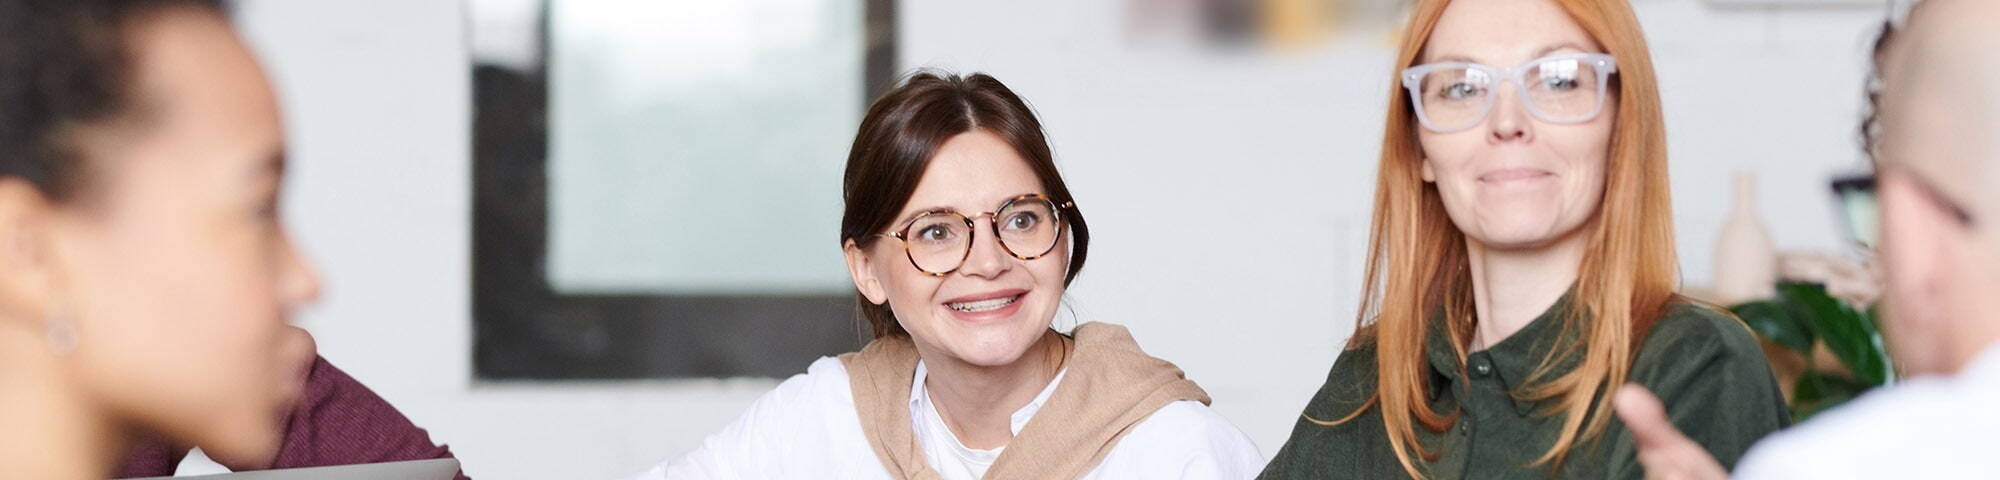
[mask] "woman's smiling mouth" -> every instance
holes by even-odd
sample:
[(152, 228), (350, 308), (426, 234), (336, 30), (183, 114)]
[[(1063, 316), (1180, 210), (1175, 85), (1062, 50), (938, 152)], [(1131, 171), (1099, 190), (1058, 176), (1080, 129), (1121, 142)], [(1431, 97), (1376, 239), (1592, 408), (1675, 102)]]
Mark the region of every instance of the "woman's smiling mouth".
[(1553, 173), (1546, 170), (1527, 168), (1510, 168), (1490, 171), (1482, 174), (1477, 178), (1484, 183), (1503, 183), (1538, 180), (1553, 177)]
[(952, 311), (955, 317), (968, 321), (980, 321), (1006, 317), (1017, 311), (1021, 301), (1029, 291), (1024, 289), (1007, 289), (953, 298), (942, 304)]

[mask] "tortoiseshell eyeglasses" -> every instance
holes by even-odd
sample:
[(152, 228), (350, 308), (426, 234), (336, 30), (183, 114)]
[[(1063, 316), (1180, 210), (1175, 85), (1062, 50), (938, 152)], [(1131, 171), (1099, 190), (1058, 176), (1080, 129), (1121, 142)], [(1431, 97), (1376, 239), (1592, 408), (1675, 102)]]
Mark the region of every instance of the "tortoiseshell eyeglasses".
[(1026, 194), (1011, 198), (994, 211), (978, 213), (969, 217), (954, 210), (936, 210), (921, 212), (900, 230), (877, 235), (897, 239), (903, 244), (908, 258), (917, 269), (932, 276), (945, 276), (959, 269), (970, 255), (976, 226), (975, 219), (983, 219), (1006, 252), (1019, 260), (1032, 260), (1043, 257), (1054, 250), (1062, 235), (1062, 210), (1074, 207), (1072, 202), (1057, 204), (1046, 196), (1039, 194)]

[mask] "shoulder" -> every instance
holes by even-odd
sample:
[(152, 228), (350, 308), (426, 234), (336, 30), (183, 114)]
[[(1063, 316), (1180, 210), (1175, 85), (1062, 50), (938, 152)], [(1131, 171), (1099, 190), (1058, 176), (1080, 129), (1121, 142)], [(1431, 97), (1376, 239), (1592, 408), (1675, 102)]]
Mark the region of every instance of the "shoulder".
[(1644, 348), (1675, 347), (1683, 348), (1708, 345), (1725, 353), (1740, 353), (1760, 351), (1752, 332), (1744, 322), (1721, 308), (1695, 302), (1691, 300), (1677, 299), (1667, 306), (1648, 332)]
[(838, 359), (822, 358), (813, 363), (805, 373), (794, 375), (760, 396), (732, 423), (711, 437), (705, 444), (764, 443), (764, 447), (778, 446), (766, 442), (806, 445), (834, 438), (860, 435), (861, 429), (854, 407), (847, 372)]
[(1211, 408), (1196, 401), (1184, 400), (1167, 404), (1139, 423), (1119, 442), (1120, 446), (1143, 447), (1171, 452), (1199, 453), (1204, 452), (1248, 459), (1261, 466), (1262, 458), (1249, 438), (1229, 421)]
[(1249, 478), (1264, 466), (1264, 459), (1249, 438), (1219, 413), (1197, 401), (1177, 401), (1161, 407), (1126, 434), (1098, 468), (1104, 475), (1125, 478), (1154, 478), (1160, 476), (1140, 473), (1168, 474), (1180, 478)]
[(1675, 299), (1654, 322), (1639, 349), (1634, 366), (1635, 377), (1649, 371), (1720, 367), (1728, 368), (1753, 369), (1769, 376), (1769, 368), (1760, 345), (1751, 330), (1738, 318), (1718, 308), (1683, 299)]
[(1335, 471), (1356, 478), (1394, 478), (1404, 476), (1393, 452), (1389, 448), (1379, 407), (1370, 405), (1368, 401), (1377, 387), (1377, 349), (1373, 343), (1359, 342), (1342, 351), (1330, 369), (1326, 381), (1295, 420), (1292, 431), (1261, 474), (1261, 478), (1323, 478)]
[[(1845, 405), (1819, 415), (1807, 422), (1767, 437), (1746, 455), (1738, 469), (1747, 478), (1799, 478), (1800, 473), (1819, 472), (1831, 476), (1859, 478), (1971, 478), (1992, 473), (1985, 461), (1991, 431), (2000, 427), (2000, 414), (1991, 410), (1966, 407), (2000, 398), (1992, 391), (1980, 392), (1960, 388), (1947, 378), (1924, 378), (1873, 391)], [(1923, 459), (1910, 462), (1880, 462), (1885, 458)], [(1919, 439), (1923, 441), (1881, 442), (1880, 439)]]
[(1333, 368), (1329, 373), (1329, 378), (1345, 373), (1346, 375), (1365, 374), (1373, 378), (1377, 361), (1377, 346), (1372, 340), (1351, 345), (1341, 350), (1335, 361)]
[(1366, 403), (1377, 387), (1377, 348), (1373, 342), (1364, 342), (1342, 350), (1329, 370), (1325, 381), (1309, 403), (1305, 412), (1308, 417), (1327, 420), (1345, 417)]
[(844, 365), (837, 357), (822, 357), (810, 365), (805, 373), (792, 376), (756, 400), (751, 409), (746, 415), (763, 413), (776, 414), (780, 411), (798, 412), (807, 409), (816, 413), (841, 409), (852, 411), (852, 389), (848, 373)]
[[(1369, 405), (1371, 398), (1378, 387), (1377, 350), (1373, 343), (1361, 343), (1341, 351), (1328, 373), (1325, 381), (1309, 401), (1295, 422), (1293, 433), (1287, 441), (1285, 448), (1317, 445), (1328, 448), (1345, 445), (1354, 439), (1373, 438), (1380, 433), (1379, 408)], [(1333, 423), (1351, 417), (1347, 422)]]
[(837, 358), (821, 358), (813, 363), (805, 373), (794, 375), (760, 396), (735, 420), (704, 439), (695, 450), (658, 466), (637, 478), (761, 478), (797, 476), (802, 471), (844, 471), (879, 466), (865, 439), (853, 402), (846, 369)]

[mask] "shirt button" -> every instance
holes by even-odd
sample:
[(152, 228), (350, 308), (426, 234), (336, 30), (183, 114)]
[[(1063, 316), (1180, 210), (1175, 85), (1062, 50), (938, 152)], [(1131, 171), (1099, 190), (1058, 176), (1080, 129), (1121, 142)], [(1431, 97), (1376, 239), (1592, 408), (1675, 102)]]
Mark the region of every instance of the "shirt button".
[(1479, 377), (1485, 377), (1491, 374), (1492, 368), (1490, 364), (1481, 360), (1473, 365), (1473, 373)]
[(1470, 421), (1466, 419), (1460, 419), (1458, 423), (1458, 430), (1461, 435), (1469, 434), (1470, 425)]

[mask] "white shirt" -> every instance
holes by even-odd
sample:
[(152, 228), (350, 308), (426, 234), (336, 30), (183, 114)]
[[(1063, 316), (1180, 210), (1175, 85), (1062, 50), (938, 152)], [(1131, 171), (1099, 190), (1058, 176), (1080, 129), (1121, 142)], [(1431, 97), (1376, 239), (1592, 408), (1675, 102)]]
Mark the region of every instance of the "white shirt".
[[(927, 367), (919, 360), (913, 378), (909, 406), (915, 439), (922, 446), (927, 462), (945, 480), (979, 480), (1004, 450), (1004, 446), (988, 450), (968, 448), (955, 436), (929, 397), (926, 385)], [(1052, 395), (1056, 387), (1068, 371), (1064, 368), (1027, 404), (1013, 412), (1010, 417), (1010, 431), (1016, 437), (1032, 417)]]
[(1890, 387), (1876, 390), (1790, 429), (1774, 434), (1755, 445), (1738, 464), (1734, 476), (1753, 479), (1804, 478), (1995, 478), (1995, 432), (2000, 430), (2000, 344), (1991, 345), (1956, 375), (1911, 378)]
[[(683, 457), (667, 461), (638, 476), (634, 480), (685, 479), (780, 479), (801, 478), (886, 479), (890, 476), (868, 443), (853, 403), (847, 372), (838, 358), (820, 358), (805, 373), (789, 379), (754, 402), (742, 416)], [(1180, 401), (1162, 407), (1130, 430), (1084, 479), (1243, 479), (1255, 477), (1264, 465), (1264, 459), (1242, 432), (1200, 402)], [(913, 387), (911, 425), (918, 436), (946, 437), (963, 448), (945, 427), (926, 427), (917, 410), (928, 404), (928, 395), (919, 396)], [(1053, 382), (1037, 399), (1014, 414), (1013, 428), (1017, 433), (1038, 410), (1057, 382)], [(925, 454), (933, 469), (945, 474), (957, 460), (940, 461), (954, 451), (932, 447), (933, 442), (924, 441)], [(921, 369), (912, 387), (922, 386)]]

